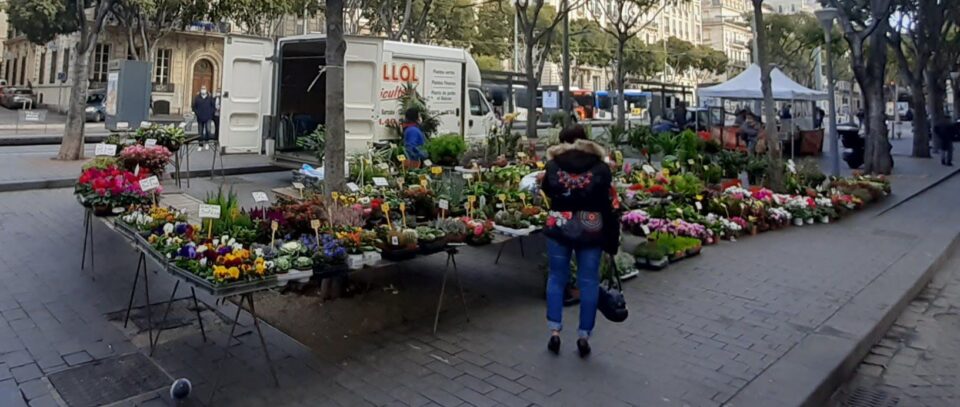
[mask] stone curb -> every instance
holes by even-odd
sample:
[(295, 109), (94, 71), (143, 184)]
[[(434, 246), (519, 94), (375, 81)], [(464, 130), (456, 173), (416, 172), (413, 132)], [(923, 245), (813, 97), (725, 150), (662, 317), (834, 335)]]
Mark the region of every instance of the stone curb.
[(914, 248), (903, 256), (857, 294), (835, 314), (769, 367), (723, 405), (728, 407), (763, 406), (824, 406), (837, 387), (850, 377), (869, 350), (885, 333), (910, 302), (929, 282), (950, 254), (960, 243), (960, 236), (955, 232), (940, 232), (918, 240)]
[[(51, 145), (59, 145), (62, 141), (62, 136), (21, 136), (17, 137), (0, 137), (0, 147), (13, 146)], [(86, 136), (84, 140), (85, 144), (98, 143), (102, 142), (108, 136), (98, 135)]]
[[(40, 180), (30, 180), (6, 182), (0, 182), (0, 192), (9, 192), (42, 189), (52, 189), (73, 187), (77, 179), (75, 178), (63, 178)], [(288, 170), (286, 168), (274, 165), (256, 165), (258, 166), (227, 168), (223, 170), (224, 176), (242, 175), (264, 173)], [(209, 169), (191, 171), (191, 179), (210, 177), (211, 173)], [(220, 171), (216, 169), (215, 175), (220, 176)]]

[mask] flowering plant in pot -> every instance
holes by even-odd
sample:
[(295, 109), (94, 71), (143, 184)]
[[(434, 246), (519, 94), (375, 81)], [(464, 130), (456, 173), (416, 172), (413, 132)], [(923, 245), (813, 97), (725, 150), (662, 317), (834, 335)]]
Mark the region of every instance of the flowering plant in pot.
[(172, 154), (166, 147), (158, 146), (147, 147), (142, 145), (134, 145), (126, 148), (121, 151), (118, 161), (129, 171), (134, 171), (138, 166), (142, 172), (145, 168), (151, 174), (161, 176), (165, 170), (166, 165), (170, 162)]
[(645, 210), (637, 209), (624, 213), (621, 217), (621, 223), (624, 228), (631, 233), (638, 236), (645, 236), (646, 234), (643, 228), (649, 222), (650, 218), (649, 214)]
[(177, 152), (182, 145), (186, 140), (185, 130), (177, 126), (156, 124), (156, 123), (149, 126), (137, 129), (134, 137), (139, 144), (145, 144), (147, 139), (152, 139), (156, 140), (156, 145), (165, 147), (172, 152)]
[(466, 239), (466, 242), (471, 245), (485, 245), (492, 242), (493, 238), (494, 223), (489, 220), (476, 220), (464, 217), (462, 220), (466, 224), (468, 232)]
[[(141, 190), (139, 183), (140, 178), (132, 173), (113, 167), (104, 169), (90, 168), (84, 171), (79, 178), (74, 191), (83, 197), (85, 204), (94, 207), (100, 216), (109, 215), (114, 207), (122, 207), (150, 202), (150, 194)], [(159, 194), (162, 188), (158, 188), (155, 193)]]
[(444, 232), (449, 243), (463, 243), (466, 239), (469, 231), (466, 223), (461, 218), (454, 217), (450, 218), (438, 219), (435, 224), (436, 228)]

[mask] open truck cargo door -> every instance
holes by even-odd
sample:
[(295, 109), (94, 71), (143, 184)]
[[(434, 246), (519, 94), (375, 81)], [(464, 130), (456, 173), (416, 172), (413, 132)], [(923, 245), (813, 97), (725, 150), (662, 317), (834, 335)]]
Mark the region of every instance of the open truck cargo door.
[(345, 146), (347, 151), (365, 151), (368, 147), (368, 143), (375, 141), (374, 136), (377, 132), (380, 104), (380, 89), (378, 77), (383, 56), (383, 40), (376, 38), (367, 38), (350, 36), (345, 38), (347, 45), (344, 59), (345, 63), (344, 74), (344, 106)]
[(222, 83), (220, 144), (226, 153), (260, 153), (265, 126), (265, 117), (270, 114), (273, 86), (273, 64), (271, 60), (274, 53), (274, 44), (272, 40), (265, 38), (234, 35), (228, 35), (225, 39)]

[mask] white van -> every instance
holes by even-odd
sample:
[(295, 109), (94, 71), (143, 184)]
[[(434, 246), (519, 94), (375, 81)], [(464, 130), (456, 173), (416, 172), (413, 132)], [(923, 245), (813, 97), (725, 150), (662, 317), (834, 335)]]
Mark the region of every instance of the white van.
[[(440, 119), (438, 134), (457, 133), (469, 138), (484, 138), (495, 123), (492, 108), (482, 93), (480, 71), (474, 59), (464, 49), (395, 42), (380, 38), (345, 36), (346, 47), (344, 77), (346, 148), (348, 153), (364, 151), (374, 142), (397, 138), (396, 133), (387, 125), (402, 118), (398, 99), (407, 83), (413, 83), (427, 102), (428, 109)], [(231, 35), (225, 39), (220, 141), (226, 152), (259, 152), (267, 126), (276, 139), (276, 156), (283, 159), (296, 154), (295, 139), (325, 122), (326, 69), (336, 69), (325, 65), (325, 34), (310, 34), (279, 39), (276, 45), (269, 39)]]

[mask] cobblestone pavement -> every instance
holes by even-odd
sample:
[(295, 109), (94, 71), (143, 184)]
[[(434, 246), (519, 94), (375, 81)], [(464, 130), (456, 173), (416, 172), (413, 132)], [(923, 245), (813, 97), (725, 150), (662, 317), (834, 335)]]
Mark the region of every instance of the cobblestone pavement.
[(869, 353), (859, 366), (855, 376), (835, 394), (835, 406), (865, 406), (869, 404), (856, 404), (862, 400), (888, 400), (890, 404), (877, 403), (872, 405), (885, 406), (889, 405), (906, 406), (949, 407), (960, 405), (960, 253), (954, 252), (930, 283), (910, 304), (882, 339), (872, 347)]
[[(224, 385), (214, 404), (232, 406), (331, 405), (556, 406), (561, 405), (720, 406), (774, 363), (900, 257), (918, 245), (925, 230), (960, 224), (960, 215), (937, 208), (960, 191), (958, 178), (878, 218), (866, 213), (844, 220), (841, 224), (795, 228), (704, 249), (705, 254), (658, 273), (646, 273), (624, 286), (632, 314), (625, 324), (600, 323), (593, 341), (594, 353), (587, 361), (575, 357), (572, 332), (566, 335), (561, 357), (546, 353), (540, 258), (532, 254), (521, 260), (511, 247), (499, 266), (492, 265), (497, 247), (473, 248), (460, 259), (461, 275), (471, 297), (483, 299), (471, 305), (471, 321), (466, 324), (459, 309), (451, 305), (444, 314), (439, 335), (430, 334), (432, 319), (419, 319), (354, 339), (353, 351), (335, 358), (322, 358), (270, 326), (265, 329), (267, 344), (279, 370), (280, 388), (274, 387), (247, 314), (229, 352), (236, 357), (223, 360), (226, 326), (218, 314), (232, 315), (233, 306), (202, 297), (205, 307), (219, 312), (204, 311), (208, 341), (190, 326), (165, 334), (153, 359), (170, 377), (188, 377), (196, 387), (190, 405), (206, 405), (216, 380)], [(127, 303), (136, 257), (118, 234), (96, 225), (97, 265), (94, 273), (78, 270), (82, 238), (82, 211), (66, 189), (0, 193), (0, 406), (55, 405), (61, 402), (47, 375), (133, 352), (149, 353), (141, 318), (125, 330), (116, 319)], [(439, 279), (443, 259), (436, 257), (413, 262), (400, 273), (417, 273)], [(163, 274), (150, 273), (150, 295), (155, 303), (168, 296), (174, 280)], [(119, 405), (164, 405), (161, 391), (122, 401)], [(564, 316), (572, 326), (576, 312), (571, 307)], [(143, 304), (139, 291), (135, 303)]]

